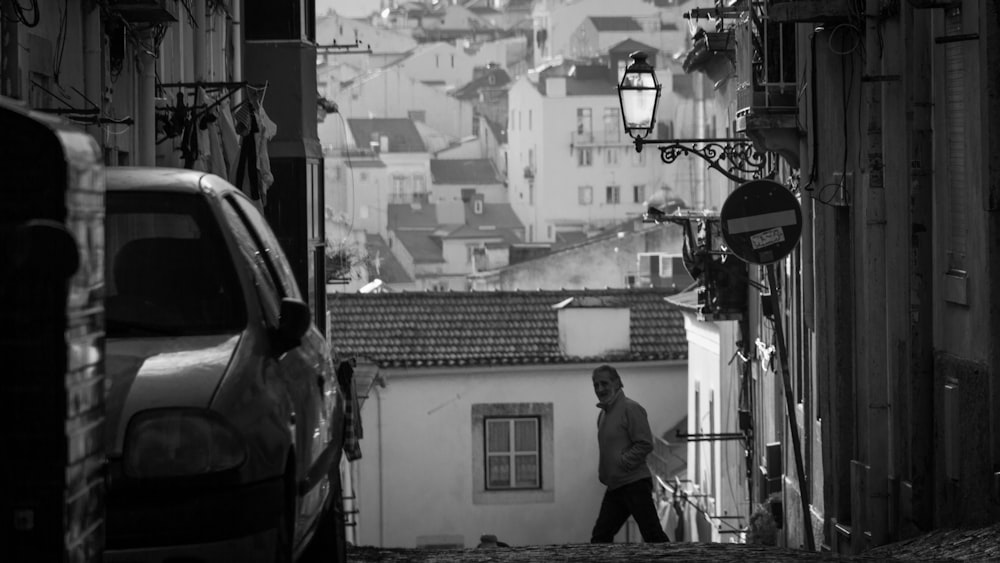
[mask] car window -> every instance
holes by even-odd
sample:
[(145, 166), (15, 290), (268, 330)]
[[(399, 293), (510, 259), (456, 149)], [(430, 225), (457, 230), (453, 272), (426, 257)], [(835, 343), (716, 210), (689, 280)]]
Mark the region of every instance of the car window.
[(246, 219), (261, 239), (268, 252), (268, 258), (271, 262), (287, 296), (302, 299), (289, 263), (278, 240), (263, 215), (247, 200), (237, 197), (231, 198), (239, 207)]
[(263, 250), (244, 222), (241, 216), (234, 207), (231, 198), (227, 197), (222, 207), (226, 221), (242, 254), (251, 268), (258, 295), (264, 310), (265, 319), (272, 325), (277, 325), (280, 307), (280, 299), (285, 295), (265, 262)]
[(106, 327), (109, 336), (210, 334), (242, 329), (246, 322), (242, 296), (232, 259), (229, 255), (220, 231), (208, 205), (201, 196), (166, 192), (126, 192), (110, 191), (107, 195), (105, 230), (106, 236)]

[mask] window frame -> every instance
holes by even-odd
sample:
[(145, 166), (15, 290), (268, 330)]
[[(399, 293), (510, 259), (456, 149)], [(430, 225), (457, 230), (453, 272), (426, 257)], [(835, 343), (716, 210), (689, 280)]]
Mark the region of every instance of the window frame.
[(620, 186), (616, 185), (607, 185), (606, 188), (606, 199), (605, 203), (609, 205), (617, 205), (621, 203), (620, 190)]
[[(545, 403), (475, 403), (471, 405), (471, 447), (472, 462), (469, 468), (472, 474), (472, 492), (474, 505), (538, 504), (550, 504), (555, 502), (555, 482), (554, 415), (553, 402)], [(540, 488), (487, 488), (486, 427), (486, 419), (505, 419), (531, 417), (538, 419), (538, 467)]]
[[(490, 491), (503, 490), (537, 490), (542, 488), (541, 416), (516, 416), (512, 417), (496, 416), (487, 416), (484, 421), (484, 456), (487, 461), (484, 465), (486, 489)], [(534, 476), (535, 484), (528, 486), (517, 486), (516, 459), (524, 455), (534, 456), (536, 460)], [(516, 429), (518, 422), (531, 421), (534, 425), (534, 450), (519, 450), (516, 443)], [(490, 472), (492, 465), (488, 462), (493, 458), (506, 458), (507, 462), (508, 486), (495, 486), (490, 476)], [(501, 451), (491, 451), (489, 445), (491, 441), (489, 435), (491, 426), (495, 427), (505, 423), (508, 429), (508, 449)]]

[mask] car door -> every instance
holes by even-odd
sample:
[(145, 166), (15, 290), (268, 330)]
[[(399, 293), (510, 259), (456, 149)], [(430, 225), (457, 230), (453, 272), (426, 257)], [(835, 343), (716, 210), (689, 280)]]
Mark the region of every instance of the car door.
[[(288, 386), (294, 404), (296, 424), (296, 455), (298, 472), (299, 498), (295, 543), (299, 542), (321, 513), (329, 488), (327, 477), (332, 454), (330, 409), (337, 391), (329, 355), (322, 352), (325, 341), (314, 325), (310, 327), (300, 344), (281, 356), (279, 364), (282, 375)], [(238, 218), (237, 226), (246, 229), (258, 249), (255, 258), (266, 272), (280, 302), (280, 298), (302, 299), (291, 269), (278, 240), (257, 208), (245, 198), (234, 193), (225, 197), (225, 205), (235, 212), (231, 222)]]

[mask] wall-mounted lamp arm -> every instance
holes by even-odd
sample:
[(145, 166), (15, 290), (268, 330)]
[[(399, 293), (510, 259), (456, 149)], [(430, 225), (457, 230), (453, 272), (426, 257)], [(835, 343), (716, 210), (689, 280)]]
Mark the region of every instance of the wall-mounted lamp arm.
[(737, 183), (760, 178), (764, 172), (767, 161), (766, 153), (757, 151), (751, 140), (744, 138), (669, 139), (647, 139), (639, 137), (633, 139), (637, 152), (641, 152), (643, 145), (659, 145), (661, 160), (666, 164), (672, 163), (681, 156), (692, 154), (706, 161), (710, 167)]

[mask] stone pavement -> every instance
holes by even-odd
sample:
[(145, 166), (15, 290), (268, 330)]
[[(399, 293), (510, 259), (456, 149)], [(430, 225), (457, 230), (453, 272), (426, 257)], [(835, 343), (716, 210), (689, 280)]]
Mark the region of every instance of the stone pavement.
[(928, 561), (943, 562), (966, 561), (1000, 561), (1000, 524), (988, 527), (966, 530), (942, 530), (900, 542), (879, 547), (857, 556), (840, 556), (833, 554), (755, 545), (719, 543), (621, 544), (592, 545), (584, 544), (533, 546), (516, 546), (508, 548), (455, 550), (380, 548), (368, 546), (348, 547), (348, 561), (360, 563), (476, 563), (499, 562), (550, 563), (587, 563), (596, 561), (611, 563), (639, 561), (682, 561), (719, 563), (729, 561), (766, 562), (833, 561)]

